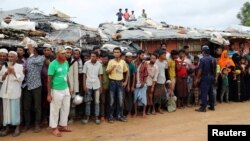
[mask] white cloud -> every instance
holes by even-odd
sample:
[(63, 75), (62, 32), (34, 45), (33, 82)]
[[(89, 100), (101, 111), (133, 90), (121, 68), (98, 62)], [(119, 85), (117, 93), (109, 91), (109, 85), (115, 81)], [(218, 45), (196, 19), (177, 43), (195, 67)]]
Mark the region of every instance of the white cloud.
[(54, 7), (65, 12), (73, 17), (78, 17), (73, 19), (74, 21), (93, 27), (97, 27), (99, 23), (109, 21), (113, 21), (117, 19), (115, 15), (119, 8), (124, 9), (128, 7), (129, 11), (134, 10), (136, 15), (139, 16), (142, 9), (146, 9), (148, 16), (157, 21), (166, 21), (167, 23), (180, 25), (193, 27), (206, 28), (212, 27), (219, 28), (225, 28), (232, 24), (238, 24), (239, 22), (236, 15), (246, 0), (180, 0), (176, 1), (172, 0), (108, 0), (1, 0), (0, 8), (3, 10), (7, 10), (24, 7), (38, 7), (47, 13), (49, 13), (52, 9)]

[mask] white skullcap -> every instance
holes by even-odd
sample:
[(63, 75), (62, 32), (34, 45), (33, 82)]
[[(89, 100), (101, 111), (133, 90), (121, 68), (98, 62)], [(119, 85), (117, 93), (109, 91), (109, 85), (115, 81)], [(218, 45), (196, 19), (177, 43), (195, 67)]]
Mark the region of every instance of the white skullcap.
[(10, 51), (9, 54), (14, 54), (16, 57), (18, 55), (17, 52), (13, 51)]
[(0, 48), (0, 53), (4, 53), (8, 54), (8, 50), (4, 48), (2, 48), (1, 50)]
[(134, 55), (130, 52), (128, 52), (124, 55), (128, 57), (130, 57)]
[(52, 48), (52, 45), (50, 44), (45, 43), (43, 46), (45, 48)]
[(65, 49), (68, 49), (72, 50), (72, 47), (68, 46), (65, 46)]
[(81, 52), (81, 49), (79, 48), (74, 48), (74, 51), (78, 51)]
[(37, 48), (38, 47), (36, 42), (32, 40), (30, 40), (26, 45), (27, 48), (29, 46), (27, 45), (32, 45), (32, 47)]

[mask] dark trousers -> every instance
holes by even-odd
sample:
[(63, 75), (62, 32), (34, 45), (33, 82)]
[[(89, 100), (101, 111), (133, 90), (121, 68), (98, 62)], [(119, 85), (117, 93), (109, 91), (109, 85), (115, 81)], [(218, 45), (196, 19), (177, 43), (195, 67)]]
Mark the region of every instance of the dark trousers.
[(209, 105), (212, 107), (214, 107), (214, 99), (213, 90), (214, 78), (215, 77), (211, 76), (207, 75), (209, 76), (202, 76), (200, 82), (201, 99), (201, 106), (202, 108), (206, 108), (207, 106), (207, 97), (209, 97)]
[(24, 93), (24, 113), (25, 125), (28, 126), (31, 124), (31, 111), (34, 110), (35, 114), (35, 124), (39, 124), (41, 120), (41, 101), (42, 97), (41, 92), (41, 87), (39, 87), (37, 88), (32, 90), (28, 90), (27, 93)]
[(107, 104), (105, 103), (108, 103), (107, 98), (109, 90), (103, 90), (101, 95), (100, 93), (100, 116), (105, 117), (106, 117), (107, 113)]
[(113, 119), (113, 115), (115, 110), (115, 107), (114, 106), (116, 101), (116, 110), (117, 110), (116, 112), (117, 118), (122, 118), (123, 116), (123, 92), (122, 81), (120, 81), (110, 80), (109, 87), (109, 108), (108, 117), (109, 119)]

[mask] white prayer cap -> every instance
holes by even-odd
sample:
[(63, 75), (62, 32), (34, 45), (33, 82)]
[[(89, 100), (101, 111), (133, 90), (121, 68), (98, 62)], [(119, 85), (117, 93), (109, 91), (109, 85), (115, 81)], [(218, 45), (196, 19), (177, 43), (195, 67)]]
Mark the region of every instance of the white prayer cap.
[(72, 47), (68, 46), (65, 46), (65, 50), (66, 49), (72, 50)]
[(9, 54), (14, 54), (16, 57), (18, 55), (17, 52), (13, 51), (10, 51)]
[(74, 48), (74, 51), (78, 51), (81, 52), (81, 49), (79, 48)]
[(127, 52), (125, 55), (125, 56), (130, 57), (134, 56), (133, 55), (131, 52)]
[(46, 42), (43, 46), (43, 48), (52, 48), (52, 45), (47, 43)]
[(37, 48), (38, 47), (36, 42), (32, 40), (31, 40), (26, 44), (26, 48), (28, 48), (28, 45), (32, 45), (33, 48)]
[(0, 48), (0, 53), (4, 53), (8, 54), (8, 50), (4, 48), (2, 48), (1, 50)]

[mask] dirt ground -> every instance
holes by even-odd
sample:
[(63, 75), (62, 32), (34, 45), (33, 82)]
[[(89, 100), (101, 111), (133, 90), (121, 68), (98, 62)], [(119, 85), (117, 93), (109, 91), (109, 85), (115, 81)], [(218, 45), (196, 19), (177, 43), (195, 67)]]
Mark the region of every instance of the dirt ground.
[(0, 137), (1, 141), (45, 141), (54, 141), (58, 140), (63, 141), (167, 141), (207, 141), (207, 124), (250, 124), (250, 102), (238, 103), (220, 104), (216, 106), (216, 111), (208, 111), (205, 113), (199, 113), (194, 111), (195, 108), (187, 108), (178, 110), (173, 113), (168, 113), (153, 115), (148, 116), (144, 119), (140, 117), (134, 118), (129, 118), (129, 121), (127, 123), (115, 122), (112, 124), (103, 121), (101, 125), (97, 125), (93, 122), (91, 122), (87, 125), (82, 125), (80, 121), (77, 121), (72, 125), (69, 126), (74, 130), (70, 133), (63, 133), (63, 137), (58, 138), (51, 135), (49, 129), (45, 129), (40, 133), (34, 133), (31, 131), (22, 134), (18, 137), (14, 138), (12, 136), (4, 137)]

